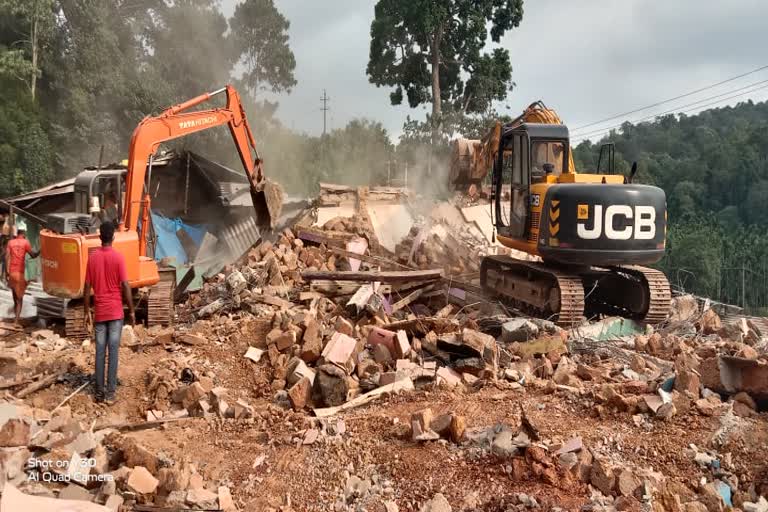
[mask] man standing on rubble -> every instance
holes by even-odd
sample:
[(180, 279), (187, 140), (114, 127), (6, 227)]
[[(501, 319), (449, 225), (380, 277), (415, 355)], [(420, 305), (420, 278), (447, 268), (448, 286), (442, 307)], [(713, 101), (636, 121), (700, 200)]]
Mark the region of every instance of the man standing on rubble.
[[(101, 223), (100, 230), (101, 248), (89, 255), (86, 272), (84, 294), (84, 307), (86, 324), (94, 326), (96, 350), (95, 373), (95, 392), (96, 402), (114, 403), (117, 383), (118, 355), (124, 317), (123, 298), (128, 307), (131, 325), (135, 324), (135, 315), (130, 286), (128, 282), (125, 260), (123, 256), (112, 248), (115, 227), (111, 220)], [(91, 291), (93, 291), (95, 315), (92, 319), (90, 310)], [(108, 349), (109, 355), (105, 393), (105, 366)]]
[(27, 288), (27, 284), (25, 273), (25, 258), (28, 253), (30, 257), (35, 258), (39, 255), (39, 251), (33, 251), (30, 243), (26, 238), (24, 229), (18, 229), (16, 237), (7, 243), (6, 254), (6, 260), (7, 282), (11, 290), (14, 304), (15, 323), (19, 324), (23, 303), (23, 299)]

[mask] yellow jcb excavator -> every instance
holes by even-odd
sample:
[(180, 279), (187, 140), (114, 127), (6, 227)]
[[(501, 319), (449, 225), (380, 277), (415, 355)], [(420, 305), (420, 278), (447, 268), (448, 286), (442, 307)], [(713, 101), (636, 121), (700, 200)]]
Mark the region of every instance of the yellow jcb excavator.
[[(576, 173), (571, 152), (568, 129), (554, 111), (537, 102), (528, 107), (522, 115), (508, 124), (497, 123), (481, 142), (460, 139), (455, 144), (450, 180), (457, 188), (478, 186), (491, 171), (491, 214), (498, 241), (503, 245), (541, 258), (541, 262), (522, 261), (508, 256), (488, 256), (482, 261), (480, 280), (486, 293), (502, 297), (534, 316), (551, 317), (566, 327), (578, 323), (582, 318), (606, 314), (618, 315), (653, 324), (663, 321), (667, 316), (671, 301), (670, 287), (663, 272), (642, 266), (657, 262), (664, 255), (666, 232), (666, 200), (664, 191), (656, 187), (631, 183), (637, 167), (626, 177), (613, 172), (613, 146), (602, 147), (596, 174)], [(606, 173), (599, 172), (605, 149)]]

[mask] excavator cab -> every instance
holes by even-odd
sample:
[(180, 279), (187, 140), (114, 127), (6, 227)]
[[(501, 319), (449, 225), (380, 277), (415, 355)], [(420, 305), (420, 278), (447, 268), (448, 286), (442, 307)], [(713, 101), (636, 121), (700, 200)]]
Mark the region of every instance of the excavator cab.
[(494, 192), (496, 228), (499, 235), (526, 243), (531, 237), (531, 227), (538, 228), (540, 212), (536, 211), (540, 204), (540, 196), (531, 193), (531, 187), (538, 184), (554, 183), (560, 176), (569, 172), (569, 154), (568, 129), (563, 125), (556, 125), (533, 123), (524, 123), (503, 131), (495, 165), (498, 172), (494, 172), (494, 191), (500, 191), (510, 184), (510, 202), (506, 204), (502, 194)]

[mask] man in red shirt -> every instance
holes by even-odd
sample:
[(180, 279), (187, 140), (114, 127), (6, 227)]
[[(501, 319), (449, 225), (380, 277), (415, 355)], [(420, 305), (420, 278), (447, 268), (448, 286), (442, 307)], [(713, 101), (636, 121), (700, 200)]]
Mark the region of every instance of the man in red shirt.
[(34, 251), (26, 238), (24, 229), (18, 229), (16, 237), (8, 242), (6, 250), (6, 259), (7, 281), (12, 293), (14, 304), (15, 321), (18, 325), (20, 319), (23, 303), (23, 298), (27, 287), (27, 283), (25, 275), (25, 258), (28, 253), (33, 259), (39, 255), (39, 251)]
[[(94, 325), (96, 348), (95, 377), (95, 395), (98, 402), (114, 403), (117, 382), (118, 354), (124, 318), (123, 297), (129, 309), (129, 318), (132, 325), (136, 322), (130, 286), (128, 282), (125, 260), (123, 256), (112, 248), (115, 228), (113, 222), (103, 222), (100, 227), (101, 248), (89, 254), (86, 272), (84, 294), (84, 308), (87, 325)], [(92, 319), (90, 310), (91, 290), (93, 292), (95, 315)], [(109, 358), (105, 394), (105, 367), (108, 348)]]

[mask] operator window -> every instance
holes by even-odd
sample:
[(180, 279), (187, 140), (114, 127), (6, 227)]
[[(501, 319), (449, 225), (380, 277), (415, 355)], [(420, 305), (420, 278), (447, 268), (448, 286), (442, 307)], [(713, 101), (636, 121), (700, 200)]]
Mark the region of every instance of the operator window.
[(564, 169), (564, 143), (552, 141), (534, 141), (532, 145), (532, 166), (534, 173), (544, 175), (544, 164), (553, 164), (554, 170), (551, 174), (555, 176), (560, 176)]

